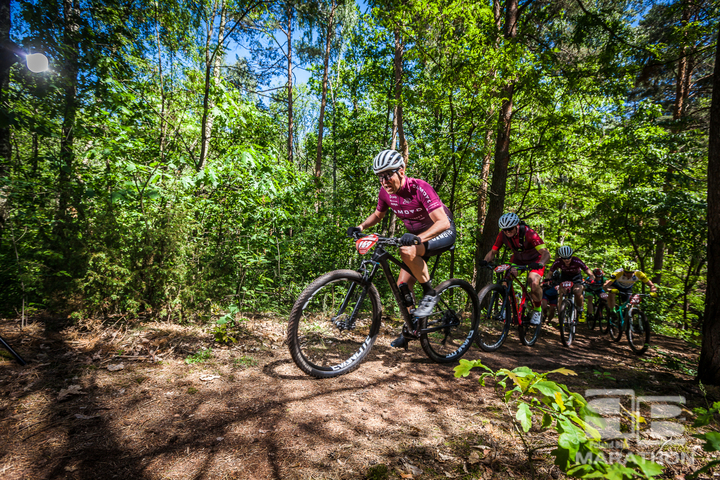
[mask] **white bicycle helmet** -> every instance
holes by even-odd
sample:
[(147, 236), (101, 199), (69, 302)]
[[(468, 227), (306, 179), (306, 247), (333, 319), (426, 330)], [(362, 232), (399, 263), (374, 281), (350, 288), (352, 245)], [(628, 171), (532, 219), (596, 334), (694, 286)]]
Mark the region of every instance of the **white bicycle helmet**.
[(500, 229), (506, 229), (514, 227), (520, 223), (520, 218), (514, 213), (510, 212), (502, 215), (499, 220), (499, 225)]
[(557, 252), (558, 256), (564, 259), (568, 259), (572, 257), (573, 251), (573, 249), (569, 246), (562, 246), (558, 248)]
[(397, 169), (405, 166), (403, 157), (400, 153), (394, 150), (383, 150), (373, 159), (373, 170), (376, 175), (384, 171)]

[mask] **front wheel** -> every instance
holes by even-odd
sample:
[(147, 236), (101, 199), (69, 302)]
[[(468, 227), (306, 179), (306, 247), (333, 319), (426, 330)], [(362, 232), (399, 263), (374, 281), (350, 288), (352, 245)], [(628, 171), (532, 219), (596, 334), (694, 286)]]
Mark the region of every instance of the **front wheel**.
[(622, 313), (620, 313), (616, 310), (609, 310), (608, 308), (609, 313), (607, 317), (608, 323), (608, 328), (607, 330), (609, 335), (613, 341), (618, 342), (622, 338), (624, 323), (621, 316)]
[(506, 299), (506, 287), (499, 284), (492, 284), (484, 287), (478, 294), (479, 314), (479, 320), (478, 331), (476, 337), (476, 342), (484, 352), (492, 352), (498, 349), (506, 339), (514, 313), (513, 305), (509, 295)]
[(420, 319), (420, 342), (423, 349), (429, 358), (438, 363), (446, 363), (455, 362), (465, 354), (471, 346), (478, 327), (478, 299), (472, 286), (467, 281), (456, 279), (451, 279), (441, 283), (435, 289), (437, 293), (438, 301), (432, 314)]
[(560, 335), (562, 344), (566, 347), (570, 347), (574, 338), (576, 327), (576, 310), (571, 300), (565, 299), (562, 304), (562, 308), (559, 313)]
[(381, 320), (381, 303), (379, 293), (373, 284), (363, 284), (363, 278), (359, 273), (351, 270), (337, 270), (326, 274), (313, 281), (301, 294), (291, 310), (287, 332), (287, 343), (294, 362), (304, 372), (317, 378), (327, 378), (342, 375), (357, 368), (374, 344), (379, 331)]
[(630, 317), (630, 322), (627, 331), (627, 335), (628, 341), (633, 352), (638, 355), (642, 354), (649, 348), (650, 332), (650, 326), (645, 313), (639, 310), (632, 310)]

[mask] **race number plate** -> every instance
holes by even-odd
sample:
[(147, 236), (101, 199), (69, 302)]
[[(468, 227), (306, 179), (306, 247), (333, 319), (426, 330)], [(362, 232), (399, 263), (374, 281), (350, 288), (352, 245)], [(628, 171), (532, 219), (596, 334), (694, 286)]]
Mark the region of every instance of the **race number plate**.
[(356, 240), (356, 248), (358, 252), (362, 255), (364, 255), (376, 244), (378, 240), (378, 236), (376, 234), (372, 234), (365, 237)]
[(640, 296), (636, 294), (637, 295), (633, 295), (630, 301), (630, 304), (635, 305), (639, 304), (641, 299), (641, 297)]
[(565, 281), (561, 283), (561, 285), (562, 287), (568, 289), (572, 288), (574, 284), (572, 281)]
[(511, 268), (511, 265), (507, 264), (501, 264), (494, 269), (494, 271), (498, 273), (503, 272)]
[(600, 298), (605, 299), (609, 298), (608, 297), (608, 293), (601, 293), (600, 296)]

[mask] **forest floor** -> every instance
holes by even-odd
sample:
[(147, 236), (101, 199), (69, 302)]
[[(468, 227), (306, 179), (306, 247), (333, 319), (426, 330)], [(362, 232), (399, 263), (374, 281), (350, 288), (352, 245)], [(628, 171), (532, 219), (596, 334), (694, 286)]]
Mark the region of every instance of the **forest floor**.
[[(21, 332), (18, 319), (0, 319), (0, 335), (30, 362), (24, 367), (0, 355), (0, 477), (4, 479), (84, 479), (105, 478), (140, 479), (349, 479), (362, 478), (447, 479), (532, 478), (519, 438), (512, 432), (512, 421), (492, 387), (480, 387), (475, 369), (467, 378), (454, 378), (453, 366), (430, 363), (416, 341), (407, 353), (388, 347), (400, 328), (384, 324), (381, 335), (367, 359), (357, 370), (339, 378), (324, 380), (311, 379), (296, 368), (284, 343), (285, 317), (257, 316), (247, 320), (237, 343), (226, 348), (214, 343), (209, 327), (175, 325), (156, 322), (63, 324), (56, 319), (35, 319)], [(709, 461), (692, 432), (693, 408), (706, 405), (702, 393), (690, 375), (700, 348), (670, 337), (653, 336), (652, 347), (642, 358), (632, 354), (626, 340), (614, 344), (605, 337), (583, 331), (570, 349), (561, 346), (556, 328), (546, 325), (535, 348), (523, 347), (514, 333), (498, 351), (488, 355), (474, 346), (464, 358), (481, 360), (492, 369), (526, 366), (542, 373), (562, 366), (574, 370), (578, 376), (555, 375), (551, 378), (586, 396), (588, 389), (631, 389), (637, 395), (684, 396), (680, 417), (682, 446), (645, 447), (645, 451), (669, 451), (663, 478), (678, 479)], [(535, 479), (565, 478), (552, 461), (547, 448), (534, 457)], [(530, 433), (531, 442), (557, 441), (536, 427)], [(707, 401), (720, 400), (720, 391), (708, 387)], [(639, 439), (650, 438), (645, 430)]]

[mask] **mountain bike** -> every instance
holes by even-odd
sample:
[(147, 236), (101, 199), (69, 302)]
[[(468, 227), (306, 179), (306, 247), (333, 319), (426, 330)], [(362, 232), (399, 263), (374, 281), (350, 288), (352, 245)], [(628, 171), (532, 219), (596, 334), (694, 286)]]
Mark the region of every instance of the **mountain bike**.
[(490, 352), (497, 350), (505, 341), (511, 325), (517, 325), (519, 335), (522, 343), (527, 346), (531, 346), (535, 344), (539, 336), (542, 322), (537, 325), (531, 325), (529, 321), (532, 314), (532, 309), (527, 307), (532, 303), (527, 287), (528, 279), (521, 286), (521, 293), (516, 293), (514, 287), (516, 276), (511, 273), (513, 269), (520, 271), (526, 271), (530, 270), (529, 266), (506, 264), (497, 265), (490, 263), (480, 268), (493, 268), (498, 275), (497, 283), (485, 286), (478, 294), (480, 308), (478, 332), (476, 342), (483, 351)]
[[(473, 288), (467, 281), (456, 279), (446, 280), (435, 287), (439, 302), (430, 316), (418, 318), (411, 314), (414, 299), (409, 289), (401, 293), (390, 267), (389, 261), (401, 267), (404, 263), (388, 252), (385, 247), (401, 247), (399, 239), (371, 235), (355, 234), (355, 245), (359, 255), (365, 255), (372, 249), (371, 259), (362, 261), (358, 271), (346, 269), (331, 271), (317, 278), (302, 292), (291, 310), (286, 341), (295, 364), (306, 374), (319, 378), (334, 377), (348, 373), (357, 368), (371, 350), (377, 338), (381, 325), (382, 307), (380, 294), (373, 283), (379, 270), (383, 272), (405, 324), (404, 335), (419, 339), (425, 354), (434, 361), (440, 363), (456, 362), (470, 349), (477, 329), (478, 317), (478, 301)], [(441, 255), (437, 255), (430, 278), (433, 277)]]
[[(632, 351), (638, 355), (643, 354), (649, 347), (651, 328), (646, 315), (638, 306), (642, 297), (655, 297), (657, 294), (651, 293), (649, 294), (630, 294), (627, 299), (622, 303), (618, 304), (608, 317), (609, 323), (608, 331), (612, 339), (617, 342), (622, 338), (623, 331), (625, 333)], [(620, 290), (612, 289), (611, 292), (618, 294)]]
[(607, 301), (608, 293), (598, 290), (586, 290), (584, 293), (585, 297), (590, 299), (589, 303), (592, 307), (593, 313), (587, 316), (587, 328), (592, 331), (597, 325), (599, 333), (606, 333), (608, 328), (609, 322), (610, 310)]
[(558, 316), (560, 332), (560, 337), (562, 344), (566, 347), (570, 347), (575, 337), (578, 323), (578, 310), (575, 304), (575, 296), (572, 290), (576, 282), (584, 286), (586, 282), (561, 281), (560, 286), (565, 289), (567, 293), (563, 295), (563, 300), (558, 302)]

